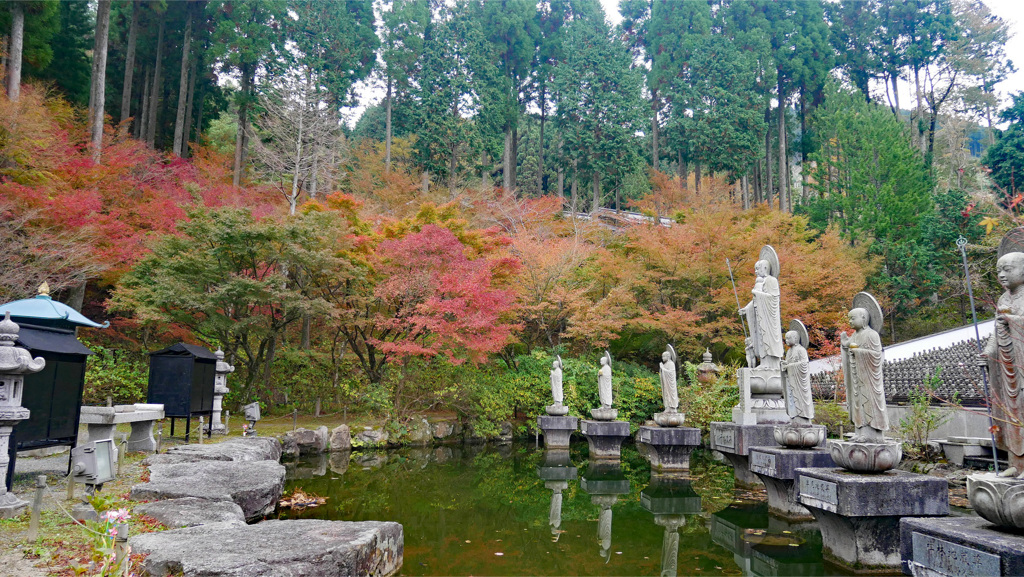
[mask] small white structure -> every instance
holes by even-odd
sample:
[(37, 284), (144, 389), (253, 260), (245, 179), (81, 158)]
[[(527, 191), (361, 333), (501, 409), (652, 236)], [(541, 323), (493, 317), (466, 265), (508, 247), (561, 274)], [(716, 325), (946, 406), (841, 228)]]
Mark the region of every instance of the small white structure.
[(153, 434), (154, 423), (164, 418), (164, 406), (160, 404), (149, 404), (139, 403), (132, 405), (117, 405), (113, 407), (99, 407), (85, 406), (81, 407), (81, 423), (87, 425), (89, 441), (96, 441), (106, 439), (112, 439), (117, 424), (127, 423), (131, 424), (131, 430), (126, 449), (130, 452), (156, 452), (157, 444)]
[(227, 375), (235, 371), (235, 367), (224, 361), (225, 353), (219, 349), (215, 352), (216, 361), (213, 403), (210, 426), (210, 433), (227, 434), (228, 432), (226, 425), (221, 421), (222, 406), (223, 396), (230, 392), (227, 386)]

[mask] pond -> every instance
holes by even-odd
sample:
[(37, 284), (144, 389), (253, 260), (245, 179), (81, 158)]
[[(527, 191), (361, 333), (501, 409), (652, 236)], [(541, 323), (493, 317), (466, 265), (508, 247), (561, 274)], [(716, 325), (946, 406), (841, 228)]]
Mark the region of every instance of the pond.
[(652, 476), (649, 465), (631, 444), (624, 445), (621, 465), (603, 466), (588, 464), (586, 444), (574, 445), (570, 451), (545, 451), (530, 444), (514, 444), (405, 449), (385, 452), (340, 454), (290, 464), (286, 492), (296, 489), (328, 498), (326, 505), (300, 512), (283, 511), (281, 518), (314, 518), (355, 521), (368, 520), (393, 521), (403, 524), (405, 544), (403, 575), (828, 575), (829, 569), (822, 563), (820, 534), (813, 523), (790, 525), (768, 516), (766, 503), (735, 499), (731, 468), (714, 461), (708, 452), (695, 452), (689, 479)]

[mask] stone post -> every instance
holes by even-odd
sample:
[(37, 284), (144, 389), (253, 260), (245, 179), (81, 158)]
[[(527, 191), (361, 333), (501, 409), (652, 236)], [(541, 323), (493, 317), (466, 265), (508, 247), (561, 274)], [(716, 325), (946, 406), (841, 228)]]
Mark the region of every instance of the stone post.
[[(25, 374), (38, 372), (44, 368), (46, 362), (40, 357), (33, 359), (26, 349), (14, 346), (21, 327), (10, 320), (10, 314), (6, 311), (4, 319), (0, 323), (0, 479), (6, 479), (9, 462), (9, 447), (10, 437), (14, 427), (20, 422), (29, 418), (29, 411), (21, 405)], [(6, 484), (0, 483), (0, 518), (8, 518), (17, 516), (27, 507), (28, 503), (7, 492)]]
[(222, 434), (227, 434), (228, 430), (226, 424), (221, 422), (222, 403), (224, 395), (229, 392), (227, 385), (227, 375), (235, 371), (235, 367), (224, 362), (224, 352), (218, 349), (215, 353), (217, 359), (216, 364), (215, 373), (214, 395), (210, 427), (211, 433)]

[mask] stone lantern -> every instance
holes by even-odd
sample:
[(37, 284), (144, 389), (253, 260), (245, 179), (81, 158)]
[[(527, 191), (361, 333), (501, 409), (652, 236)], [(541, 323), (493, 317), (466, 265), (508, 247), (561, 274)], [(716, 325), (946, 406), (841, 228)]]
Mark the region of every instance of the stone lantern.
[(712, 362), (712, 355), (707, 347), (703, 357), (703, 362), (697, 367), (698, 381), (702, 384), (706, 385), (714, 382), (717, 378), (720, 369)]
[(210, 429), (211, 433), (227, 434), (227, 428), (221, 419), (223, 396), (229, 392), (227, 385), (227, 375), (235, 371), (235, 367), (226, 363), (224, 360), (225, 355), (223, 351), (219, 349), (215, 352), (216, 359), (213, 402)]
[[(0, 325), (0, 479), (6, 479), (9, 462), (9, 441), (13, 429), (19, 422), (29, 418), (29, 410), (21, 406), (25, 374), (40, 372), (45, 366), (44, 358), (39, 357), (33, 359), (26, 349), (14, 346), (20, 329), (11, 319), (8, 311)], [(28, 504), (7, 491), (6, 484), (0, 484), (0, 518), (16, 517)]]

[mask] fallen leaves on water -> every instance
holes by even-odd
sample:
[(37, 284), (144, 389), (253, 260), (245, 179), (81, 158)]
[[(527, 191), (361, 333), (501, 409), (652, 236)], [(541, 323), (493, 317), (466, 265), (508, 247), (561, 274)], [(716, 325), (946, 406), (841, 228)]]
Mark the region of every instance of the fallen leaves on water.
[(326, 498), (315, 495), (307, 494), (301, 490), (297, 490), (290, 495), (281, 499), (278, 504), (281, 508), (297, 509), (297, 510), (316, 507), (326, 503)]

